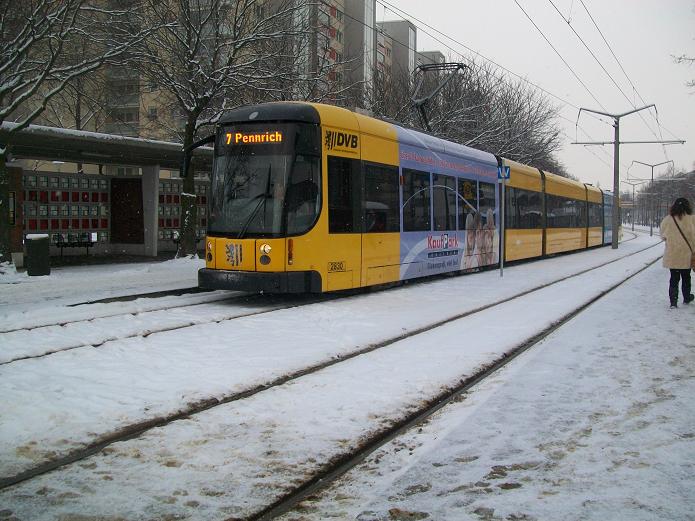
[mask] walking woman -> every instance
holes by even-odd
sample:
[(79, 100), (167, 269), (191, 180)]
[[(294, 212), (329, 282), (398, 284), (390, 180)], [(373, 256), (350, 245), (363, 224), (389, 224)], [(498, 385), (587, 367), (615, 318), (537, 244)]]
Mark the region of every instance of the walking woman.
[(677, 308), (679, 280), (681, 284), (684, 304), (692, 302), (695, 298), (691, 291), (691, 260), (695, 245), (695, 216), (693, 216), (690, 202), (684, 198), (678, 198), (671, 207), (670, 214), (662, 220), (660, 227), (660, 234), (665, 243), (665, 250), (663, 258), (663, 266), (670, 269), (669, 295), (671, 308)]

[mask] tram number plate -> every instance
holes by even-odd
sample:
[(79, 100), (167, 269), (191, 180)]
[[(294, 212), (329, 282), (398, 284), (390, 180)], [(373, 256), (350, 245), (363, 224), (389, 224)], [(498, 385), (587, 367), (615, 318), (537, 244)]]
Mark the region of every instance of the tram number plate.
[(345, 270), (345, 262), (343, 261), (334, 261), (328, 263), (328, 272), (344, 272)]

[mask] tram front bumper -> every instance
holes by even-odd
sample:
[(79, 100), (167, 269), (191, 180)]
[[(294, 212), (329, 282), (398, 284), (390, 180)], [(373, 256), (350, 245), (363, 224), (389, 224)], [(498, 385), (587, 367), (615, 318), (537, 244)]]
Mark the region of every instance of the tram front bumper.
[(198, 287), (206, 289), (220, 289), (264, 293), (322, 293), (321, 277), (319, 273), (315, 271), (285, 272), (255, 272), (231, 271), (203, 268), (198, 271)]

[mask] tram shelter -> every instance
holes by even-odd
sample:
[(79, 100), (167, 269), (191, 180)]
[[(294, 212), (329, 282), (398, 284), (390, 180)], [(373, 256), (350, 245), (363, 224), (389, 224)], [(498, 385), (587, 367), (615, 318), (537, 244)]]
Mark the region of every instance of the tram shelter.
[[(7, 164), (10, 182), (11, 250), (16, 264), (21, 265), (24, 239), (28, 233), (46, 233), (50, 237), (50, 255), (97, 253), (155, 256), (164, 251), (175, 251), (180, 221), (180, 198), (183, 180), (177, 176), (183, 156), (181, 143), (177, 143), (34, 125), (12, 134), (11, 158)], [(207, 222), (206, 207), (213, 152), (211, 147), (194, 149), (192, 162), (196, 172), (195, 190), (198, 207), (197, 235), (202, 239)], [(7, 142), (13, 123), (4, 122), (0, 128), (0, 143)], [(66, 172), (63, 165), (72, 163), (78, 165)]]

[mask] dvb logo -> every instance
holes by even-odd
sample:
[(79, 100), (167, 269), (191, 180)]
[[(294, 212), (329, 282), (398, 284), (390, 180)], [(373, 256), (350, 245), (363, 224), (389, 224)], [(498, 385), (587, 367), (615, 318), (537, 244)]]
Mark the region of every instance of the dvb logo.
[(353, 134), (341, 132), (327, 130), (325, 134), (325, 145), (328, 150), (336, 148), (344, 148), (357, 149), (358, 145), (358, 136)]

